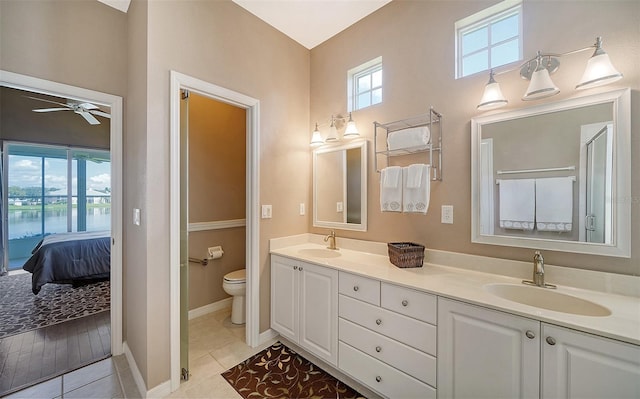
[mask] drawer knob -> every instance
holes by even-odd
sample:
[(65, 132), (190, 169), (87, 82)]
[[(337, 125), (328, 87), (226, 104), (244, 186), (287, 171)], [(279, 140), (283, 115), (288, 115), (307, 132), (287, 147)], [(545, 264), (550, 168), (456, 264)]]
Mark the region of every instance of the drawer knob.
[(377, 353), (381, 352), (382, 348), (380, 346), (376, 346), (375, 350), (377, 351), (375, 352), (379, 352)]
[(381, 376), (376, 376), (375, 379), (377, 382), (381, 382), (382, 379)]
[(407, 301), (406, 299), (402, 301), (402, 306), (406, 307), (407, 305), (408, 307), (408, 299)]
[(359, 289), (359, 287), (358, 286), (354, 286), (353, 289), (353, 290), (357, 292)]
[(382, 324), (382, 320), (381, 319), (377, 319), (376, 322), (377, 325), (381, 325)]
[(553, 337), (549, 336), (546, 338), (546, 342), (550, 345), (552, 345), (552, 346), (556, 344), (556, 340)]
[(303, 269), (303, 267), (299, 267), (299, 271), (302, 271)]
[(529, 330), (527, 330), (525, 334), (527, 338), (532, 339), (536, 338), (535, 337), (535, 333), (533, 331)]
[(293, 266), (293, 269), (296, 270), (298, 269), (298, 266)]

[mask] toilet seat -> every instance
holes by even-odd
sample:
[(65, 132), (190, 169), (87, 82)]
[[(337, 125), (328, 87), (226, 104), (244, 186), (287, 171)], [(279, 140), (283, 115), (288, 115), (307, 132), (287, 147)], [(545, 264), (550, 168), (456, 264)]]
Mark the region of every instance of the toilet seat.
[(246, 270), (244, 269), (240, 269), (242, 270), (237, 270), (229, 273), (224, 276), (224, 282), (230, 284), (238, 284), (245, 283), (246, 281)]

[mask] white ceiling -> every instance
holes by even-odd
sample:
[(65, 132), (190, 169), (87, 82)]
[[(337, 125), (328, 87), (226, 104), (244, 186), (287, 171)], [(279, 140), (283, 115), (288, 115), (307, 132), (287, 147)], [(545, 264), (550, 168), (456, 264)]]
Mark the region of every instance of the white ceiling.
[[(237, 4), (302, 45), (310, 50), (386, 4), (392, 0), (232, 0)], [(130, 0), (97, 0), (126, 13), (130, 4)]]

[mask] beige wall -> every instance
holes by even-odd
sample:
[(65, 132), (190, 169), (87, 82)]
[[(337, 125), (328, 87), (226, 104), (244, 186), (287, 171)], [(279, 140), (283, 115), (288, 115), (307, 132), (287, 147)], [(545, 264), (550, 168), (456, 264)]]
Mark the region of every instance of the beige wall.
[[(311, 51), (311, 121), (322, 120), (345, 109), (347, 105), (345, 81), (348, 69), (382, 55), (384, 74), (383, 103), (352, 114), (361, 133), (373, 140), (373, 121), (386, 122), (425, 113), (432, 104), (443, 116), (443, 173), (444, 181), (432, 183), (430, 210), (426, 216), (402, 215), (379, 212), (379, 175), (369, 165), (369, 230), (365, 233), (339, 231), (338, 236), (379, 241), (417, 241), (429, 248), (527, 261), (532, 258), (533, 248), (511, 248), (471, 243), (470, 136), (470, 119), (482, 114), (475, 109), (488, 78), (485, 73), (456, 80), (454, 76), (454, 22), (493, 4), (498, 1), (394, 1)], [(632, 171), (640, 171), (640, 139), (637, 134), (640, 128), (640, 40), (640, 3), (633, 1), (582, 2), (524, 1), (524, 54), (530, 58), (536, 51), (563, 52), (585, 47), (594, 43), (596, 36), (603, 36), (605, 49), (625, 78), (613, 85), (577, 93), (573, 88), (581, 76), (590, 52), (563, 57), (561, 68), (552, 78), (562, 91), (558, 96), (530, 103), (519, 101), (528, 85), (514, 72), (497, 77), (511, 109), (622, 87), (632, 87)], [(640, 275), (640, 173), (634, 173), (632, 179), (632, 258), (623, 259), (545, 251), (545, 260), (551, 264)], [(454, 225), (440, 224), (440, 207), (445, 204), (454, 205)], [(324, 233), (326, 229), (311, 228), (311, 232)]]
[[(188, 98), (189, 130), (188, 138), (189, 156), (189, 222), (208, 222), (241, 219), (245, 219), (246, 195), (245, 175), (246, 169), (246, 110), (192, 93)], [(189, 309), (195, 309), (228, 297), (222, 287), (223, 276), (230, 271), (245, 268), (245, 227), (218, 230), (191, 232), (189, 236), (189, 256), (201, 259), (208, 258), (207, 247), (222, 245), (224, 252), (223, 258), (210, 260), (207, 266), (190, 262), (189, 273)]]

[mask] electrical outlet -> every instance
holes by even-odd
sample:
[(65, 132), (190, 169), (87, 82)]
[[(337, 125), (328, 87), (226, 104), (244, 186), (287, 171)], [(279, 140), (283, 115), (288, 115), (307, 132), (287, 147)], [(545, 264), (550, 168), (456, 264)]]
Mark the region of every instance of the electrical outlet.
[(141, 223), (141, 214), (140, 209), (136, 208), (135, 208), (133, 210), (133, 224), (139, 226)]
[(305, 215), (305, 203), (300, 203), (299, 206), (299, 214), (302, 215), (300, 216)]
[(336, 207), (336, 211), (339, 212), (343, 212), (344, 208), (343, 202), (337, 202)]
[(453, 224), (453, 206), (451, 205), (442, 205), (441, 210), (441, 223), (446, 224)]
[(272, 218), (272, 205), (262, 205), (261, 212), (262, 219), (268, 219)]

